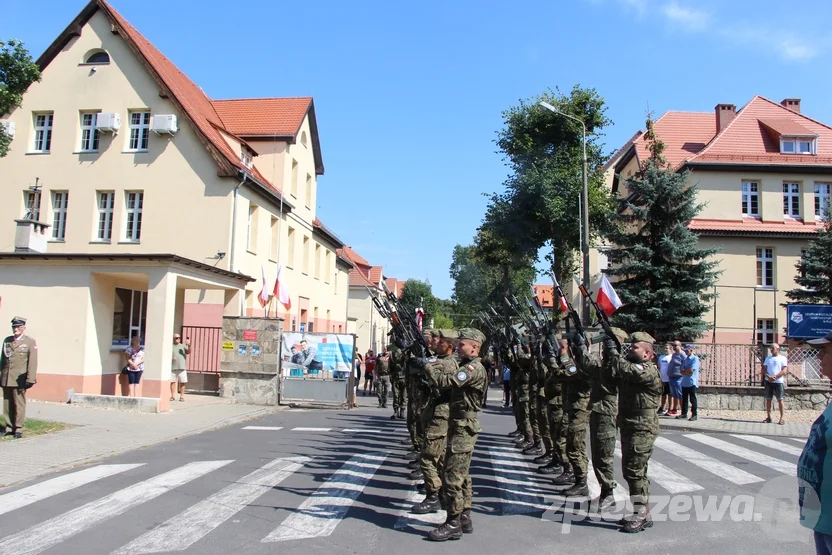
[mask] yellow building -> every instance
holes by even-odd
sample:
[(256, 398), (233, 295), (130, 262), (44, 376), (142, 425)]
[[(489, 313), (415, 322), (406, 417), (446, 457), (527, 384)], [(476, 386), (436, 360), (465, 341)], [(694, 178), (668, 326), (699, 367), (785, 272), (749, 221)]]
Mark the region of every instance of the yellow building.
[[(2, 117), (4, 128), (14, 136), (8, 156), (0, 160), (0, 254), (0, 323), (18, 314), (29, 318), (29, 331), (41, 345), (38, 385), (29, 392), (35, 398), (64, 400), (68, 389), (89, 393), (114, 393), (123, 349), (131, 335), (139, 335), (147, 348), (143, 395), (160, 396), (166, 404), (172, 331), (190, 327), (218, 329), (224, 316), (263, 315), (284, 318), (286, 330), (346, 332), (350, 262), (336, 253), (344, 244), (316, 217), (317, 179), (324, 171), (313, 100), (306, 98), (212, 100), (104, 0), (92, 0), (38, 60), (43, 78), (25, 93), (21, 107)], [(289, 311), (275, 301), (263, 309), (258, 301), (265, 273), (267, 290), (272, 291), (279, 265), (292, 300)]]
[[(723, 343), (768, 343), (785, 340), (786, 310), (780, 304), (788, 302), (785, 292), (795, 287), (796, 265), (808, 242), (821, 226), (832, 183), (832, 128), (801, 113), (800, 99), (786, 99), (780, 104), (756, 95), (740, 111), (732, 104), (718, 104), (713, 112), (668, 112), (654, 122), (656, 133), (666, 147), (664, 154), (669, 164), (678, 171), (691, 170), (691, 180), (699, 189), (698, 201), (706, 205), (690, 226), (699, 236), (702, 247), (719, 247), (716, 258), (722, 271), (716, 290), (719, 296), (706, 318), (715, 328), (700, 341)], [(643, 133), (639, 132), (615, 154), (606, 168), (608, 185), (621, 199), (627, 196), (625, 180), (637, 172), (649, 155)], [(601, 255), (597, 265), (601, 270), (607, 264)]]

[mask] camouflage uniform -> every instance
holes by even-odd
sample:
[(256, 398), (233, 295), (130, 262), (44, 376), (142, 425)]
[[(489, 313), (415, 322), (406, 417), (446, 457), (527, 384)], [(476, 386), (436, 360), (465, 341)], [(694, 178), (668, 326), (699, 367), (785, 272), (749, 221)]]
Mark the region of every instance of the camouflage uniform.
[[(571, 465), (575, 483), (577, 487), (586, 486), (588, 467), (588, 461), (586, 451), (586, 444), (590, 386), (587, 379), (577, 372), (577, 366), (568, 352), (550, 359), (551, 370), (563, 380), (569, 382), (566, 392), (565, 409), (568, 414), (568, 423), (566, 427), (566, 449), (568, 458)], [(571, 477), (565, 474), (560, 478), (556, 479), (556, 483), (566, 484), (570, 482)]]
[(529, 382), (528, 407), (528, 412), (532, 434), (531, 442), (533, 447), (541, 444), (541, 439), (538, 415), (538, 398), (539, 392), (543, 384), (539, 382), (538, 376), (537, 364), (534, 355), (530, 355), (528, 364)]
[(518, 371), (517, 374), (516, 409), (518, 414), (519, 428), (526, 443), (533, 444), (533, 429), (531, 425), (530, 414), (530, 383), (531, 355), (519, 351), (515, 365)]
[[(541, 457), (546, 457), (552, 454), (552, 443), (547, 401), (545, 391), (546, 367), (540, 360), (536, 359), (533, 364), (533, 370), (536, 374), (536, 380), (538, 384), (538, 388), (536, 406), (537, 411), (535, 416), (537, 420), (540, 444), (534, 446), (538, 448), (533, 452), (541, 455)], [(540, 454), (540, 447), (544, 449), (544, 453)]]
[[(430, 403), (423, 414), (431, 417), (426, 420), (424, 444), (420, 457), (420, 467), (424, 476), (426, 494), (428, 498), (439, 495), (442, 488), (442, 479), (444, 468), (450, 411), (449, 410), (449, 395), (445, 394), (440, 398)], [(458, 369), (456, 358), (450, 355), (436, 357), (435, 361), (430, 362), (425, 368), (426, 373), (436, 372), (450, 374), (455, 374)]]
[(394, 417), (404, 418), (404, 414), (407, 403), (407, 386), (405, 366), (406, 362), (406, 352), (394, 345), (389, 346), (390, 358), (390, 367), (392, 391), (393, 401)]
[(376, 375), (376, 380), (375, 378), (377, 396), (380, 408), (387, 408), (387, 403), (388, 391), (390, 383), (390, 359), (389, 354), (386, 356), (379, 356), (377, 357), (374, 371)]
[[(621, 433), (622, 461), (622, 473), (629, 486), (631, 501), (637, 513), (625, 519), (624, 531), (637, 532), (652, 525), (647, 508), (650, 490), (647, 474), (648, 462), (652, 453), (654, 443), (659, 431), (659, 422), (657, 411), (662, 390), (662, 384), (659, 370), (651, 360), (635, 363), (622, 357), (612, 342), (608, 341), (605, 347), (610, 363), (604, 368), (604, 374), (619, 382), (619, 425)], [(635, 332), (629, 338), (629, 343), (654, 343), (654, 339), (644, 332)]]
[(566, 441), (565, 428), (566, 422), (563, 407), (568, 385), (562, 382), (558, 374), (550, 369), (546, 377), (544, 388), (548, 406), (548, 412), (553, 459), (549, 466), (553, 468), (559, 465), (563, 467), (565, 472), (569, 470), (569, 464), (566, 449)]

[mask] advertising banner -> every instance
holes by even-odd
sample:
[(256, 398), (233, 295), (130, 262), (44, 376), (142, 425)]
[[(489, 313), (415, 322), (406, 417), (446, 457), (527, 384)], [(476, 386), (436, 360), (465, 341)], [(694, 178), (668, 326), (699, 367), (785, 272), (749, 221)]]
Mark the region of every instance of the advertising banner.
[(354, 336), (342, 334), (307, 333), (299, 332), (284, 332), (282, 335), (281, 356), (282, 375), (287, 378), (311, 378), (347, 380), (353, 367), (354, 347)]
[(787, 331), (787, 336), (792, 339), (813, 339), (823, 337), (832, 330), (832, 305), (824, 304), (788, 304), (787, 309), (788, 322)]

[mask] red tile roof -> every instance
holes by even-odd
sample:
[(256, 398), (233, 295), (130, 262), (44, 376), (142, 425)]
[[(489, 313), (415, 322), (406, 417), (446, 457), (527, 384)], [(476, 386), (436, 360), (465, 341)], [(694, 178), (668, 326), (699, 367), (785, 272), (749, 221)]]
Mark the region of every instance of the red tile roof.
[[(686, 160), (700, 152), (713, 138), (716, 133), (716, 118), (715, 113), (699, 112), (688, 112), (668, 111), (654, 122), (654, 129), (658, 137), (665, 145), (664, 156), (671, 167), (676, 168)], [(645, 136), (641, 135), (634, 142), (636, 146), (636, 153), (640, 163), (646, 161), (650, 156)]]
[(335, 244), (337, 249), (344, 246), (344, 244), (337, 235), (328, 228), (316, 217), (315, 217), (313, 221), (313, 228), (319, 231), (325, 235)]
[(356, 268), (350, 271), (350, 286), (369, 287), (376, 287), (376, 284), (374, 284), (359, 270)]
[(643, 133), (643, 131), (639, 130), (617, 151), (609, 158), (602, 168), (604, 172), (618, 162), (618, 161), (632, 145), (636, 139), (638, 139)]
[(816, 136), (816, 133), (815, 133), (791, 119), (783, 118), (761, 118), (759, 121), (764, 125), (779, 135), (784, 135), (788, 136), (792, 135), (801, 136)]
[(534, 284), (533, 289), (536, 293), (537, 298), (543, 308), (553, 308), (554, 286), (552, 285), (538, 284)]
[(393, 293), (398, 296), (399, 294), (398, 287), (399, 281), (395, 278), (386, 278), (385, 283), (388, 289)]
[(371, 264), (357, 253), (349, 246), (345, 246), (343, 249), (343, 254), (352, 262), (357, 265), (364, 266), (368, 268), (371, 267)]
[(696, 219), (692, 220), (689, 226), (692, 231), (735, 234), (737, 233), (748, 234), (815, 234), (824, 227), (822, 222), (810, 223), (789, 219), (781, 221), (763, 221), (753, 218), (744, 218), (740, 220), (730, 220)]
[(228, 131), (240, 137), (262, 136), (267, 137), (295, 137), (298, 133), (312, 102), (312, 98), (308, 97), (298, 98), (274, 98), (213, 100), (212, 105)]
[(379, 286), (382, 278), (382, 266), (374, 266), (370, 268), (369, 274), (369, 278), (371, 282), (378, 286)]

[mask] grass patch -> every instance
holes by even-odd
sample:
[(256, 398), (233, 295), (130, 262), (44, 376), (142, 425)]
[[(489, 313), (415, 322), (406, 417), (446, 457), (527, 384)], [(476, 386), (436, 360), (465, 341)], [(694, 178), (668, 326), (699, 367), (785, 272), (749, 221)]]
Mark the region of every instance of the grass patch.
[[(25, 423), (24, 438), (53, 433), (61, 431), (70, 427), (69, 425), (61, 422), (33, 419), (26, 418)], [(0, 442), (14, 440), (13, 436), (6, 436), (4, 437), (0, 437)]]

